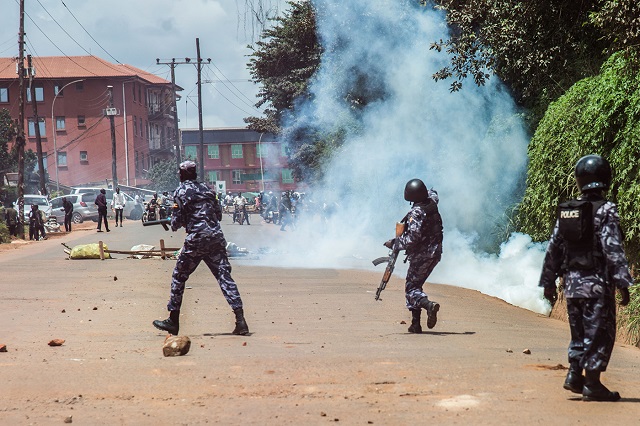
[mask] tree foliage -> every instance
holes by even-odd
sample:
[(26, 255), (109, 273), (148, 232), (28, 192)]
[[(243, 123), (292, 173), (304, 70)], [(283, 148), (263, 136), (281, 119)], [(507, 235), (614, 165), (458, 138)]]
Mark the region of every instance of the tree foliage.
[(541, 0), (536, 2), (519, 0), (500, 1), (490, 0), (437, 0), (437, 7), (446, 11), (447, 21), (451, 29), (451, 35), (448, 39), (436, 41), (431, 47), (439, 51), (445, 50), (450, 56), (450, 63), (434, 74), (435, 80), (452, 78), (451, 91), (458, 91), (462, 86), (463, 79), (472, 78), (476, 84), (481, 85), (495, 72), (512, 90), (516, 100), (531, 111), (534, 127), (550, 102), (556, 99), (578, 80), (595, 75), (608, 55), (619, 50), (631, 51), (640, 49), (640, 3), (634, 0)]
[(258, 94), (260, 100), (255, 104), (259, 108), (265, 106), (264, 117), (251, 117), (244, 119), (251, 129), (262, 132), (280, 133), (280, 121), (284, 114), (292, 109), (297, 98), (308, 96), (307, 87), (320, 62), (321, 49), (316, 34), (315, 12), (310, 0), (287, 2), (290, 8), (282, 16), (275, 19), (276, 23), (273, 27), (264, 31), (262, 39), (251, 46), (252, 52), (248, 66), (254, 82), (259, 83), (261, 88)]
[(0, 175), (12, 170), (13, 163), (11, 154), (8, 148), (8, 143), (16, 136), (16, 131), (14, 123), (7, 109), (0, 109)]
[(618, 205), (622, 225), (625, 232), (627, 251), (631, 261), (636, 265), (640, 264), (640, 211), (635, 207), (640, 195), (640, 165), (637, 158), (640, 147), (640, 76), (635, 70), (638, 59), (637, 55), (615, 53), (603, 66), (599, 75), (581, 80), (550, 106), (540, 123), (529, 146), (529, 165), (525, 195), (520, 207), (518, 217), (520, 229), (539, 241), (548, 240), (554, 222), (555, 208), (559, 201), (575, 197), (577, 192), (573, 175), (573, 166), (581, 156), (593, 153), (602, 155), (610, 160), (614, 173), (609, 198)]
[(152, 183), (152, 187), (157, 191), (164, 191), (173, 192), (179, 184), (179, 177), (175, 161), (161, 161), (155, 164), (149, 169), (148, 178)]

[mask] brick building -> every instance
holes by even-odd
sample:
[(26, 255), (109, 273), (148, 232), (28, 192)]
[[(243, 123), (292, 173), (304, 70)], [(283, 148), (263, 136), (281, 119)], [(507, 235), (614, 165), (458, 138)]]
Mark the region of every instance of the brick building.
[[(109, 116), (105, 115), (109, 104), (108, 86), (112, 86), (115, 119), (117, 174), (119, 183), (134, 186), (146, 184), (146, 171), (157, 161), (173, 158), (178, 140), (174, 130), (171, 82), (129, 65), (113, 64), (94, 56), (71, 57), (33, 57), (35, 95), (37, 106), (45, 167), (51, 180), (69, 186), (104, 182), (112, 177), (112, 146)], [(0, 58), (0, 109), (7, 108), (14, 119), (18, 119), (18, 84), (16, 58)], [(25, 150), (31, 149), (36, 152), (35, 123), (27, 79), (25, 79)]]
[[(245, 128), (213, 128), (203, 130), (203, 140), (205, 160), (204, 165), (205, 177), (201, 179), (213, 187), (219, 182), (224, 182), (225, 189), (232, 192), (245, 191), (258, 192), (262, 190), (273, 191), (296, 189), (291, 169), (288, 166), (287, 156), (283, 145), (275, 135), (267, 133), (262, 134)], [(190, 158), (197, 162), (199, 155), (199, 129), (181, 129), (181, 142), (184, 152), (184, 159)]]

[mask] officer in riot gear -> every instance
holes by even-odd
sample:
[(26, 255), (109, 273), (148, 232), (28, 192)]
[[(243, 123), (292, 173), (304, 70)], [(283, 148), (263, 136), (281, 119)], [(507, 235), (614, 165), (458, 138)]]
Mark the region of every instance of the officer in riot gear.
[[(428, 189), (421, 179), (413, 179), (407, 182), (404, 192), (404, 199), (412, 203), (412, 207), (403, 220), (405, 224), (405, 231), (398, 237), (397, 248), (406, 252), (409, 263), (406, 279), (405, 289), (406, 307), (412, 312), (412, 319), (411, 326), (407, 329), (411, 333), (422, 333), (422, 327), (420, 322), (422, 309), (427, 311), (427, 326), (430, 330), (436, 325), (438, 312), (440, 308), (439, 303), (429, 300), (423, 289), (426, 280), (441, 259), (443, 234), (442, 221), (437, 205), (439, 200), (436, 190)], [(385, 246), (392, 248), (396, 239), (385, 242)]]
[(217, 280), (225, 298), (235, 314), (236, 321), (235, 328), (232, 333), (238, 335), (245, 335), (250, 333), (243, 314), (243, 304), (236, 284), (231, 276), (231, 269), (226, 250), (226, 242), (219, 222), (222, 216), (220, 205), (215, 194), (205, 184), (197, 182), (196, 164), (192, 161), (186, 161), (180, 164), (180, 184), (173, 194), (175, 203), (171, 219), (171, 227), (174, 232), (184, 226), (187, 233), (183, 249), (179, 254), (172, 278), (170, 297), (167, 307), (170, 313), (169, 319), (153, 321), (153, 326), (177, 336), (179, 329), (179, 318), (186, 281), (195, 270), (201, 261), (205, 262)]
[(571, 339), (568, 351), (569, 370), (563, 386), (567, 390), (580, 394), (586, 401), (615, 401), (620, 399), (620, 394), (609, 390), (600, 381), (601, 373), (607, 369), (615, 339), (616, 323), (615, 290), (619, 290), (622, 296), (621, 305), (629, 304), (629, 288), (633, 283), (623, 245), (623, 237), (616, 205), (604, 198), (604, 192), (609, 188), (612, 177), (611, 167), (606, 159), (597, 155), (588, 155), (579, 159), (575, 167), (575, 180), (581, 195), (578, 199), (562, 203), (558, 206), (558, 217), (546, 251), (543, 268), (539, 285), (544, 288), (544, 297), (553, 304), (556, 299), (556, 279), (562, 276), (571, 332)]

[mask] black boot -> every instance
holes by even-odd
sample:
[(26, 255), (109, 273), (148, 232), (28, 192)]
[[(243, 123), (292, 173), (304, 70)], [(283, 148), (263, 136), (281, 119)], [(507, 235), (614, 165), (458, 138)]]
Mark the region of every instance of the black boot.
[(582, 393), (585, 380), (584, 376), (582, 374), (582, 368), (579, 367), (579, 363), (575, 362), (571, 362), (567, 376), (563, 386), (563, 388), (572, 392), (580, 394)]
[(153, 325), (157, 328), (161, 330), (166, 331), (170, 334), (174, 335), (178, 335), (179, 329), (179, 317), (180, 311), (170, 311), (170, 315), (168, 319), (162, 320), (154, 320)]
[(585, 383), (582, 391), (583, 401), (617, 401), (621, 398), (619, 393), (610, 391), (600, 382), (600, 371), (590, 370), (585, 370)]
[(424, 297), (418, 304), (427, 311), (427, 326), (430, 330), (436, 325), (437, 321), (437, 314), (439, 310), (440, 305), (436, 302), (429, 301), (427, 297)]
[(419, 334), (422, 333), (422, 328), (420, 323), (421, 317), (421, 309), (414, 309), (416, 310), (411, 310), (412, 314), (412, 320), (411, 325), (408, 329), (409, 334), (410, 333), (415, 333)]
[(247, 335), (249, 332), (248, 326), (244, 318), (243, 312), (243, 308), (238, 308), (233, 311), (236, 317), (236, 322), (234, 330), (233, 329), (232, 334), (239, 335)]

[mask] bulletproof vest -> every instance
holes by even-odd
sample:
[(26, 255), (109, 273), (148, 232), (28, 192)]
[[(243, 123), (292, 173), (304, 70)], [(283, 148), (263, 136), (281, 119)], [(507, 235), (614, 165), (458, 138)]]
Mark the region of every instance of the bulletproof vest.
[(602, 264), (601, 260), (603, 256), (594, 231), (594, 218), (597, 211), (607, 200), (588, 201), (584, 200), (571, 200), (559, 204), (558, 209), (558, 231), (565, 243), (564, 250), (564, 257), (562, 265), (562, 269), (566, 271), (571, 270), (589, 270), (599, 268)]
[(426, 244), (427, 243), (438, 242), (442, 233), (442, 220), (438, 210), (437, 205), (434, 201), (430, 200), (425, 203), (415, 203), (420, 206), (427, 216), (422, 225), (422, 234)]

